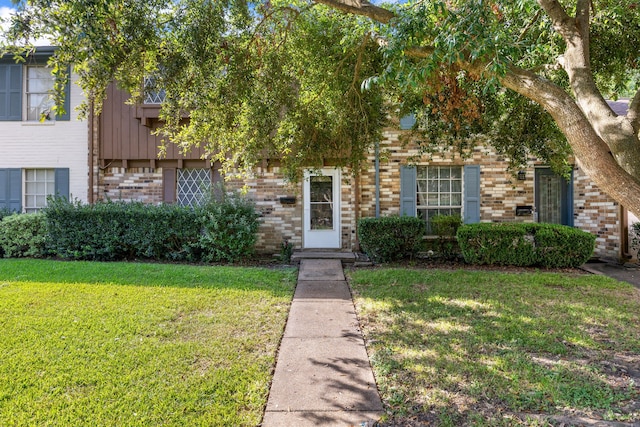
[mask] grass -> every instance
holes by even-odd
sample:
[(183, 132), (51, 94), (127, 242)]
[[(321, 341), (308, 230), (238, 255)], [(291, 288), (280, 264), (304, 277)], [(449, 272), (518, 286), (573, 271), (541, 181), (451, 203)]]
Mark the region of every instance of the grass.
[(546, 425), (550, 420), (572, 425), (572, 417), (629, 421), (640, 419), (640, 314), (640, 292), (629, 285), (599, 276), (573, 276), (549, 273), (515, 273), (390, 269), (353, 270), (349, 275), (358, 312), (381, 395), (388, 409), (388, 425), (409, 425), (413, 422), (435, 425)]
[(70, 262), (0, 259), (0, 424), (16, 426), (124, 425), (129, 426), (253, 426), (259, 424), (266, 401), (277, 349), (286, 319), (295, 281), (293, 270), (123, 263)]

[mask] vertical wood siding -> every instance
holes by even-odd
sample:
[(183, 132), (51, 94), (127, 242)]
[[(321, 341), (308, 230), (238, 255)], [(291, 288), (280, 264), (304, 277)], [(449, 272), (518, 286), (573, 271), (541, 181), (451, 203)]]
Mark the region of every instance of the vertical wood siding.
[[(146, 107), (126, 104), (130, 94), (117, 88), (114, 83), (107, 89), (107, 97), (105, 101), (100, 119), (100, 159), (108, 161), (115, 160), (160, 160), (158, 147), (162, 144), (161, 137), (151, 133), (156, 128), (162, 124), (156, 119), (151, 119), (151, 127), (145, 126), (145, 119), (136, 117), (137, 111)], [(199, 147), (193, 149), (185, 155), (181, 155), (177, 146), (169, 143), (167, 147), (165, 159), (171, 160), (184, 159), (200, 160), (205, 150)]]

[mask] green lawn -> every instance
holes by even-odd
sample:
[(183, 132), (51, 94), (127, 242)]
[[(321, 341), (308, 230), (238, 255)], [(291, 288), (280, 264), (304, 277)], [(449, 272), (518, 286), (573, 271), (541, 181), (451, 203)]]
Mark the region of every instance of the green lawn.
[(349, 275), (359, 315), (381, 394), (390, 414), (387, 421), (396, 425), (476, 425), (560, 425), (581, 425), (576, 418), (631, 421), (640, 419), (640, 292), (629, 285), (599, 276), (572, 276), (548, 273), (515, 273), (390, 269), (353, 270)]
[(259, 424), (266, 401), (277, 349), (287, 316), (295, 281), (294, 270), (125, 263), (103, 263), (0, 259), (0, 426), (200, 426), (254, 426)]

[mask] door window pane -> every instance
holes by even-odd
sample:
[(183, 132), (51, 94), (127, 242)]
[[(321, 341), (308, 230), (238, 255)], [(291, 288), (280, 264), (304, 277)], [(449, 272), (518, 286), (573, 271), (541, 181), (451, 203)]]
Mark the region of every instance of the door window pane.
[(547, 223), (561, 224), (562, 220), (561, 200), (562, 192), (562, 186), (561, 177), (553, 175), (548, 175), (546, 176), (541, 176), (539, 180), (539, 195), (540, 199), (539, 216), (539, 221)]
[(309, 176), (310, 184), (310, 226), (312, 230), (333, 230), (333, 177), (329, 176)]

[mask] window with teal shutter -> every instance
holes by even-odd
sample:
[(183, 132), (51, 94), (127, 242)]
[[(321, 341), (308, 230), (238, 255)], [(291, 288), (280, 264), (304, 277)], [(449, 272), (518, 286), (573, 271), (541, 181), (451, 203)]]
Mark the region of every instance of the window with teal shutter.
[(425, 220), (427, 227), (427, 234), (432, 234), (431, 222), (434, 217), (439, 216), (449, 216), (454, 215), (461, 216), (463, 201), (463, 187), (462, 182), (463, 176), (463, 170), (461, 166), (420, 166), (417, 170), (417, 213), (419, 217)]
[(480, 165), (468, 165), (463, 167), (459, 166), (423, 166), (415, 167), (401, 166), (400, 215), (417, 216), (425, 219), (428, 229), (430, 220), (434, 215), (456, 215), (463, 214), (464, 223), (475, 223), (480, 222)]
[[(52, 90), (52, 85), (47, 86), (42, 94), (42, 83), (47, 79), (34, 75), (41, 71), (52, 70), (45, 66), (47, 58), (32, 59), (30, 65), (16, 64), (12, 57), (0, 59), (0, 121), (21, 121), (23, 117), (23, 104), (27, 105), (27, 120), (40, 120), (40, 114), (47, 108), (44, 104), (49, 102), (42, 97)], [(70, 84), (69, 79), (65, 85), (64, 113), (49, 116), (51, 120), (70, 121)], [(23, 73), (29, 69), (26, 91), (23, 87)]]
[(24, 211), (28, 213), (37, 212), (46, 206), (48, 197), (62, 197), (69, 199), (69, 168), (58, 168), (56, 169), (25, 169), (25, 178), (24, 201), (25, 199)]

